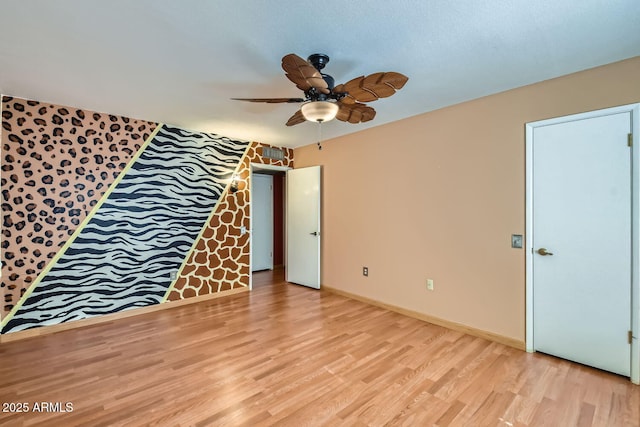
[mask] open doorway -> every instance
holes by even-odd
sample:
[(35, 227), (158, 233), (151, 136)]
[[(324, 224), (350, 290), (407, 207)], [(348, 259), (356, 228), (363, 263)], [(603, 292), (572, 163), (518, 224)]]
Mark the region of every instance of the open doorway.
[(251, 223), (250, 246), (250, 265), (251, 271), (250, 290), (255, 286), (266, 286), (284, 280), (285, 256), (285, 236), (286, 172), (290, 167), (275, 166), (258, 164), (251, 164), (251, 177), (250, 181), (251, 189), (250, 207)]

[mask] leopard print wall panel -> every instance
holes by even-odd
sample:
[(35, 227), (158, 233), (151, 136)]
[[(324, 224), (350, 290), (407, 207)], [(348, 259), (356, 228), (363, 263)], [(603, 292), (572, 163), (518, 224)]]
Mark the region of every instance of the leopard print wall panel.
[(2, 129), (1, 133), (2, 151), (2, 276), (0, 286), (2, 296), (1, 319), (10, 311), (80, 224), (156, 127), (156, 123), (35, 101), (2, 96)]
[(172, 301), (211, 294), (249, 285), (250, 268), (249, 261), (249, 233), (241, 234), (241, 226), (251, 229), (249, 210), (250, 196), (250, 164), (254, 163), (293, 167), (293, 149), (285, 149), (285, 160), (276, 160), (262, 157), (262, 149), (266, 145), (254, 142), (243, 158), (237, 172), (240, 178), (239, 190), (235, 193), (227, 192), (213, 213), (181, 270), (166, 300)]

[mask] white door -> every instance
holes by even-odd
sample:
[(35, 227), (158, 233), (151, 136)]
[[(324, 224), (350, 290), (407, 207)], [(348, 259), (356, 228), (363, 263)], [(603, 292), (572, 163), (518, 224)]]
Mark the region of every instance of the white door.
[(533, 300), (533, 345), (536, 350), (623, 375), (630, 376), (631, 354), (628, 332), (631, 328), (632, 240), (631, 150), (627, 143), (631, 127), (631, 112), (623, 112), (565, 121), (532, 126), (531, 179), (532, 227), (531, 233)]
[(252, 208), (251, 229), (251, 255), (252, 271), (256, 271), (269, 269), (273, 269), (273, 177), (265, 174), (252, 174), (252, 181), (251, 204)]
[(320, 239), (321, 207), (320, 203), (321, 197), (321, 166), (306, 167), (287, 171), (286, 186), (286, 227), (287, 231), (286, 246), (286, 281), (318, 289), (320, 288)]

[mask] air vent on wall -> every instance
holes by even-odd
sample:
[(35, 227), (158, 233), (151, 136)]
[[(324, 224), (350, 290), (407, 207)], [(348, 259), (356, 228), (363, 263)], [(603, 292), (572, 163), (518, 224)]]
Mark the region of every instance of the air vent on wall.
[(262, 152), (263, 157), (276, 160), (284, 160), (285, 158), (284, 151), (281, 149), (270, 147), (263, 147), (263, 154)]

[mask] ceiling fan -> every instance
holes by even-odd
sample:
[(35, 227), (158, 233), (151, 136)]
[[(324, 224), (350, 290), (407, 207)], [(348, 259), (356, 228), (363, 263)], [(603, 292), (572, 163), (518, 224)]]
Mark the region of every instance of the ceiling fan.
[(376, 116), (376, 111), (364, 103), (391, 96), (409, 80), (405, 75), (395, 72), (381, 72), (355, 78), (346, 83), (335, 86), (333, 76), (320, 72), (330, 60), (326, 54), (312, 54), (306, 60), (294, 54), (287, 54), (282, 59), (282, 68), (286, 73), (286, 77), (304, 92), (304, 98), (231, 98), (242, 101), (272, 103), (302, 103), (301, 108), (287, 121), (286, 125), (291, 126), (302, 123), (306, 120), (321, 123), (331, 120), (335, 118), (342, 121), (355, 124), (372, 120)]

